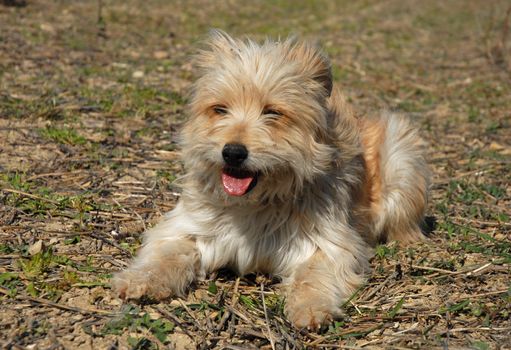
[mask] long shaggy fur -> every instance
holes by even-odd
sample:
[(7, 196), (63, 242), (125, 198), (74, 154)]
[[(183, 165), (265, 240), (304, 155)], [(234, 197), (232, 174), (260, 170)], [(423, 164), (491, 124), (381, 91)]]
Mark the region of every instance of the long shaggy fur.
[[(219, 31), (212, 33), (207, 45), (198, 55), (196, 61), (200, 76), (194, 85), (190, 105), (190, 118), (182, 132), (183, 159), (186, 167), (182, 195), (175, 209), (144, 236), (144, 244), (130, 268), (116, 275), (113, 285), (122, 298), (138, 298), (143, 295), (159, 298), (182, 294), (189, 283), (219, 268), (229, 267), (240, 273), (266, 272), (281, 277), (287, 293), (286, 314), (297, 327), (318, 326), (339, 315), (339, 306), (363, 282), (373, 244), (390, 239), (408, 243), (424, 238), (419, 228), (427, 202), (428, 171), (423, 155), (423, 145), (417, 133), (404, 118), (388, 113), (372, 118), (356, 118), (337, 88), (333, 86), (329, 61), (320, 50), (306, 43), (291, 39), (258, 44), (250, 40), (237, 40)], [(225, 165), (221, 150), (228, 143), (243, 144), (250, 154), (242, 166), (248, 171), (259, 174), (256, 186), (243, 196), (231, 196), (222, 188), (221, 175)]]

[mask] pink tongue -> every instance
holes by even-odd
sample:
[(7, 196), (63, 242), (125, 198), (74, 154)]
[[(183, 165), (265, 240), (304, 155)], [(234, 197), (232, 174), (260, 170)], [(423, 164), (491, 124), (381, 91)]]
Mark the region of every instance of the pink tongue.
[(253, 179), (253, 177), (249, 177), (240, 179), (236, 178), (222, 172), (222, 181), (225, 192), (230, 195), (235, 196), (241, 196), (245, 194)]

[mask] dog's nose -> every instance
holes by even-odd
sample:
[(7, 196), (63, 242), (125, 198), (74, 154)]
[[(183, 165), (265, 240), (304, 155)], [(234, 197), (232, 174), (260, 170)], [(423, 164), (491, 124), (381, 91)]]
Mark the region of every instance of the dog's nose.
[(247, 159), (248, 155), (248, 150), (244, 145), (240, 144), (227, 144), (223, 147), (222, 154), (223, 158), (226, 163), (231, 166), (239, 166)]

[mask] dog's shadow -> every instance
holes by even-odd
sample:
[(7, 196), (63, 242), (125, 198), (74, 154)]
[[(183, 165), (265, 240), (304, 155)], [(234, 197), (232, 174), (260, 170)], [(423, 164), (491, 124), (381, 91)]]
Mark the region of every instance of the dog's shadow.
[[(228, 268), (222, 268), (217, 271), (210, 273), (205, 281), (195, 281), (191, 283), (187, 290), (187, 294), (201, 288), (207, 288), (208, 282), (217, 281), (223, 284), (224, 283), (234, 282), (239, 276), (241, 285), (244, 287), (256, 287), (260, 286), (262, 281), (267, 286), (277, 287), (282, 281), (279, 277), (266, 274), (256, 273), (252, 273), (241, 276), (234, 271)], [(172, 296), (161, 300), (159, 300), (143, 295), (140, 299), (130, 300), (130, 303), (142, 306), (169, 302), (176, 298)]]
[(433, 234), (437, 227), (437, 220), (435, 216), (426, 216), (423, 221), (421, 226), (421, 230), (424, 235), (428, 237), (429, 237)]

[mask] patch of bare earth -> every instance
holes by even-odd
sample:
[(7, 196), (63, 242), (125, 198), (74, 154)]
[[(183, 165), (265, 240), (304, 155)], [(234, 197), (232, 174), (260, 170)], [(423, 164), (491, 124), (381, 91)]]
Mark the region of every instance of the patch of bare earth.
[[(0, 1), (0, 347), (10, 349), (47, 349), (70, 348), (99, 349), (228, 348), (232, 349), (275, 348), (447, 348), (510, 349), (511, 340), (511, 293), (510, 278), (511, 246), (511, 80), (510, 4), (505, 1), (341, 1), (219, 2), (199, 1), (177, 2), (129, 0), (124, 2)], [(195, 285), (186, 300), (122, 305), (109, 289), (110, 274), (126, 266), (139, 245), (141, 233), (177, 203), (180, 188), (173, 182), (182, 171), (176, 138), (185, 115), (186, 91), (195, 76), (189, 58), (209, 27), (219, 27), (236, 34), (248, 34), (256, 38), (294, 33), (321, 42), (332, 59), (334, 75), (361, 114), (385, 108), (405, 113), (418, 125), (429, 144), (429, 156), (434, 176), (429, 216), (437, 220), (428, 242), (404, 248), (391, 244), (378, 247), (372, 261), (373, 271), (366, 284), (344, 305), (345, 317), (319, 332), (293, 330), (283, 315), (283, 301), (274, 284), (263, 276), (237, 277), (223, 272)]]

